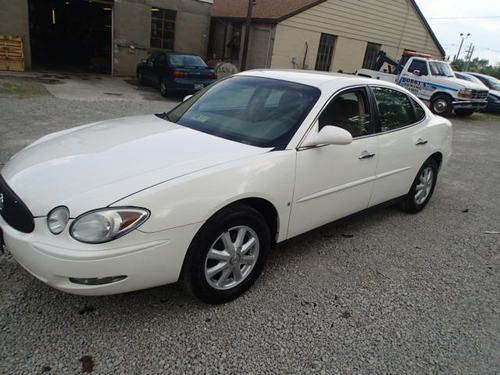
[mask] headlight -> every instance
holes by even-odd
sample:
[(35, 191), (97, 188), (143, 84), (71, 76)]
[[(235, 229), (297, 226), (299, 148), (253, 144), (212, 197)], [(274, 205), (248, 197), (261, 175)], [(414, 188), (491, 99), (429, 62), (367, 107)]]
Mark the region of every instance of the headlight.
[(108, 208), (92, 211), (84, 214), (75, 219), (70, 228), (70, 233), (72, 237), (81, 242), (94, 244), (108, 242), (124, 235), (135, 229), (147, 220), (150, 214), (148, 210), (140, 208), (134, 208), (125, 207), (121, 208)]
[(50, 232), (56, 235), (60, 234), (65, 228), (68, 222), (69, 218), (69, 211), (67, 207), (63, 206), (60, 206), (55, 208), (48, 214), (47, 219), (47, 224)]
[(473, 90), (469, 89), (462, 89), (458, 92), (458, 96), (460, 97), (467, 98), (471, 98), (473, 93)]

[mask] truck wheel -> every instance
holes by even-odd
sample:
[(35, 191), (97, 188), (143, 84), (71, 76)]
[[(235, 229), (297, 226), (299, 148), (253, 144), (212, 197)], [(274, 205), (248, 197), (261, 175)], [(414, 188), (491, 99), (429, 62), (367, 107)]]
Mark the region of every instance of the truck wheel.
[(435, 114), (440, 115), (438, 116), (448, 117), (451, 115), (453, 108), (452, 98), (447, 95), (441, 94), (436, 96), (431, 100), (431, 111)]
[(456, 109), (455, 112), (456, 115), (460, 117), (464, 117), (471, 116), (475, 111), (471, 109)]

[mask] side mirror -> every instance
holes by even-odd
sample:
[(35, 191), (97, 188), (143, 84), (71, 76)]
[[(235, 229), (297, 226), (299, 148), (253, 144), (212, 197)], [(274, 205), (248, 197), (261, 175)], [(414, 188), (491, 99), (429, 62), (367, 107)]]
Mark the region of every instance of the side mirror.
[(188, 95), (183, 98), (183, 102), (184, 102), (190, 99), (193, 95)]
[(310, 133), (302, 144), (302, 147), (312, 147), (322, 145), (346, 145), (352, 143), (352, 135), (346, 130), (336, 126), (328, 125), (322, 128), (318, 133), (314, 132)]
[(415, 70), (414, 69), (413, 74), (417, 76), (421, 76), (421, 74), (420, 70)]

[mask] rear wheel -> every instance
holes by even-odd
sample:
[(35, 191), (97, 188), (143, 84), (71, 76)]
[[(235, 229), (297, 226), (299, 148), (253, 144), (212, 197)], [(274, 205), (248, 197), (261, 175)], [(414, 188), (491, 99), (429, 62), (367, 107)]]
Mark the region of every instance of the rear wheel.
[(437, 115), (447, 117), (451, 115), (453, 108), (452, 98), (447, 95), (441, 94), (436, 96), (431, 100), (431, 111)]
[(245, 292), (259, 276), (264, 266), (271, 243), (270, 230), (261, 214), (252, 208), (244, 205), (236, 205), (222, 210), (213, 217), (202, 227), (193, 240), (186, 256), (181, 279), (183, 284), (187, 291), (206, 303), (215, 304), (225, 303), (236, 298)]
[(166, 97), (170, 94), (169, 93), (167, 82), (165, 79), (162, 79), (160, 83), (160, 92), (162, 96)]
[(416, 213), (424, 209), (431, 198), (435, 187), (436, 179), (437, 181), (438, 165), (434, 159), (429, 159), (424, 164), (419, 171), (414, 181), (410, 190), (404, 200), (402, 206), (404, 210), (410, 213)]
[(472, 109), (456, 109), (455, 112), (456, 115), (460, 117), (464, 117), (471, 116), (475, 111)]
[(143, 75), (142, 71), (138, 71), (137, 74), (137, 78), (139, 85), (143, 85), (145, 84)]

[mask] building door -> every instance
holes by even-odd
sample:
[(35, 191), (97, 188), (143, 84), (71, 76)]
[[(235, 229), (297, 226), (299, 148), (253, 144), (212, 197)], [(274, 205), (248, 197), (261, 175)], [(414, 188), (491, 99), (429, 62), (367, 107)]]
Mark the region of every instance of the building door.
[(30, 33), (32, 57), (32, 64), (35, 69), (53, 69), (69, 71), (83, 71), (101, 73), (111, 73), (112, 61), (112, 0), (29, 0)]
[(336, 40), (336, 36), (328, 34), (322, 33), (321, 36), (316, 61), (315, 70), (322, 71), (330, 71), (331, 64)]

